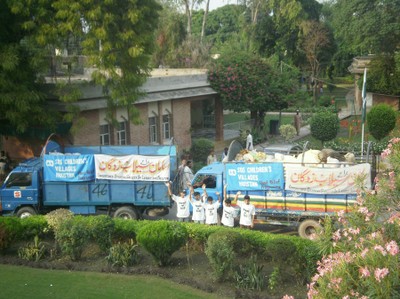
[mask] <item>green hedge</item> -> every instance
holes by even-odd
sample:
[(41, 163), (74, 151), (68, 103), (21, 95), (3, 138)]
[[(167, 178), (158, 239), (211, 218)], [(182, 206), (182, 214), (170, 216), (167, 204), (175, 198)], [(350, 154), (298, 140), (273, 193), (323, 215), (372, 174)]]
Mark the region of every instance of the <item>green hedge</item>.
[[(160, 226), (163, 233), (167, 238), (162, 240), (155, 238), (153, 242), (165, 241), (180, 235), (179, 240), (174, 242), (179, 248), (188, 235), (189, 246), (192, 246), (191, 250), (205, 250), (210, 235), (222, 231), (233, 231), (241, 235), (246, 244), (246, 251), (250, 254), (255, 254), (266, 259), (277, 259), (280, 252), (292, 252), (290, 262), (302, 277), (309, 281), (316, 269), (317, 262), (321, 257), (317, 243), (294, 236), (281, 235), (237, 228), (228, 228), (221, 226), (211, 226), (193, 223), (179, 223), (166, 221), (132, 220), (116, 219), (105, 216), (76, 216), (71, 219), (66, 219), (62, 226), (62, 230), (57, 238), (65, 254), (74, 259), (79, 259), (83, 249), (90, 240), (97, 242), (103, 252), (107, 251), (111, 245), (120, 242), (128, 242), (136, 239), (139, 234), (145, 235), (150, 233)], [(49, 229), (44, 216), (33, 216), (23, 219), (12, 217), (0, 217), (0, 249), (5, 249), (17, 241), (26, 240), (32, 240), (35, 235), (41, 236)], [(155, 248), (149, 243), (151, 238), (146, 236), (146, 242), (149, 248)], [(167, 234), (168, 230), (177, 234)], [(153, 235), (159, 236), (159, 232)]]

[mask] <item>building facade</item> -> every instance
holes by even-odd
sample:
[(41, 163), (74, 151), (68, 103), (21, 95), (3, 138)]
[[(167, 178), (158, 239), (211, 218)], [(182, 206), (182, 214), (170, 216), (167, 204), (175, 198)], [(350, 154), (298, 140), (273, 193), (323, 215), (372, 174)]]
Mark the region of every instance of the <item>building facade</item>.
[[(135, 104), (140, 120), (140, 124), (134, 124), (129, 121), (128, 109), (120, 107), (112, 111), (116, 123), (107, 119), (107, 101), (103, 94), (100, 86), (86, 85), (81, 86), (82, 97), (74, 104), (80, 108), (80, 122), (75, 124), (75, 129), (63, 138), (65, 145), (71, 144), (78, 145), (162, 145), (174, 143), (180, 152), (191, 147), (192, 140), (191, 133), (196, 128), (204, 126), (205, 120), (209, 115), (205, 115), (205, 111), (210, 111), (210, 105), (212, 105), (216, 141), (223, 139), (223, 113), (222, 104), (216, 92), (212, 89), (207, 81), (206, 70), (190, 69), (160, 69), (153, 72), (141, 89), (145, 95), (137, 100)], [(9, 136), (2, 136), (2, 149), (7, 152), (10, 158), (18, 160), (40, 155), (40, 151), (46, 140), (25, 139)], [(56, 101), (50, 101), (51, 105), (62, 111), (66, 109), (63, 103)]]

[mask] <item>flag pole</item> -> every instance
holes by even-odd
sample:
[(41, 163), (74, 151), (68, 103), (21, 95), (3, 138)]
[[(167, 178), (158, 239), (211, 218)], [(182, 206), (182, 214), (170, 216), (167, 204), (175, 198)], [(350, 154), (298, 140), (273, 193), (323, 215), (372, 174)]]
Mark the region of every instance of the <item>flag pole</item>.
[(363, 161), (364, 147), (364, 138), (365, 128), (366, 110), (366, 80), (367, 70), (365, 67), (364, 69), (363, 83), (362, 90), (362, 127), (361, 146), (361, 158)]

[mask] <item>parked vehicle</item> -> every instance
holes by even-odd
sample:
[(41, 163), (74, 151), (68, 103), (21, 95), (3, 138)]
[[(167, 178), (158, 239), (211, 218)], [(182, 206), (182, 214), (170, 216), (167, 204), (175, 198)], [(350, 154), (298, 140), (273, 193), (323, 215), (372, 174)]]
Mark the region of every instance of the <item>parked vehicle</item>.
[[(250, 196), (251, 202), (256, 208), (256, 222), (279, 225), (298, 226), (299, 236), (308, 238), (321, 226), (320, 221), (327, 216), (331, 217), (341, 210), (348, 212), (352, 209), (357, 197), (356, 193), (355, 178), (360, 175), (364, 175), (364, 184), (365, 188), (371, 188), (371, 167), (369, 163), (354, 164), (350, 163), (342, 163), (338, 165), (308, 163), (284, 162), (255, 162), (251, 163), (239, 161), (231, 161), (224, 163), (218, 162), (205, 166), (197, 172), (192, 182), (196, 192), (204, 182), (208, 194), (216, 198), (216, 192), (223, 194), (224, 185), (228, 186), (226, 198), (233, 200), (237, 192), (241, 190), (240, 201), (246, 195)], [(236, 144), (232, 144), (230, 150), (234, 147), (235, 151), (228, 154), (231, 160), (241, 148)]]
[(174, 177), (177, 168), (176, 149), (175, 145), (167, 146), (73, 146), (62, 148), (57, 142), (48, 141), (41, 156), (24, 161), (9, 173), (0, 190), (2, 215), (15, 215), (19, 217), (25, 217), (37, 214), (43, 214), (58, 208), (66, 208), (77, 214), (107, 214), (114, 217), (137, 219), (144, 213), (148, 213), (150, 209), (167, 212), (170, 205), (167, 188), (164, 183)]

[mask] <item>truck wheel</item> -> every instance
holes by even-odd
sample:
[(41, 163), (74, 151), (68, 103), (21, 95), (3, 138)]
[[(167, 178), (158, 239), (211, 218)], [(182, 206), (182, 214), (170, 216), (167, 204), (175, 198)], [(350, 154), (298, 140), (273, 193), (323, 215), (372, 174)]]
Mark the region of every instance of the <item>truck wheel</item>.
[(35, 210), (33, 208), (29, 207), (21, 207), (17, 212), (17, 217), (22, 218), (26, 218), (37, 214)]
[(125, 206), (117, 209), (114, 214), (114, 218), (118, 218), (129, 219), (137, 220), (138, 219), (138, 215), (135, 209), (131, 207)]
[(298, 233), (301, 238), (312, 239), (314, 239), (315, 238), (318, 231), (322, 229), (322, 227), (320, 223), (318, 221), (310, 219), (308, 219), (301, 222), (298, 228)]

